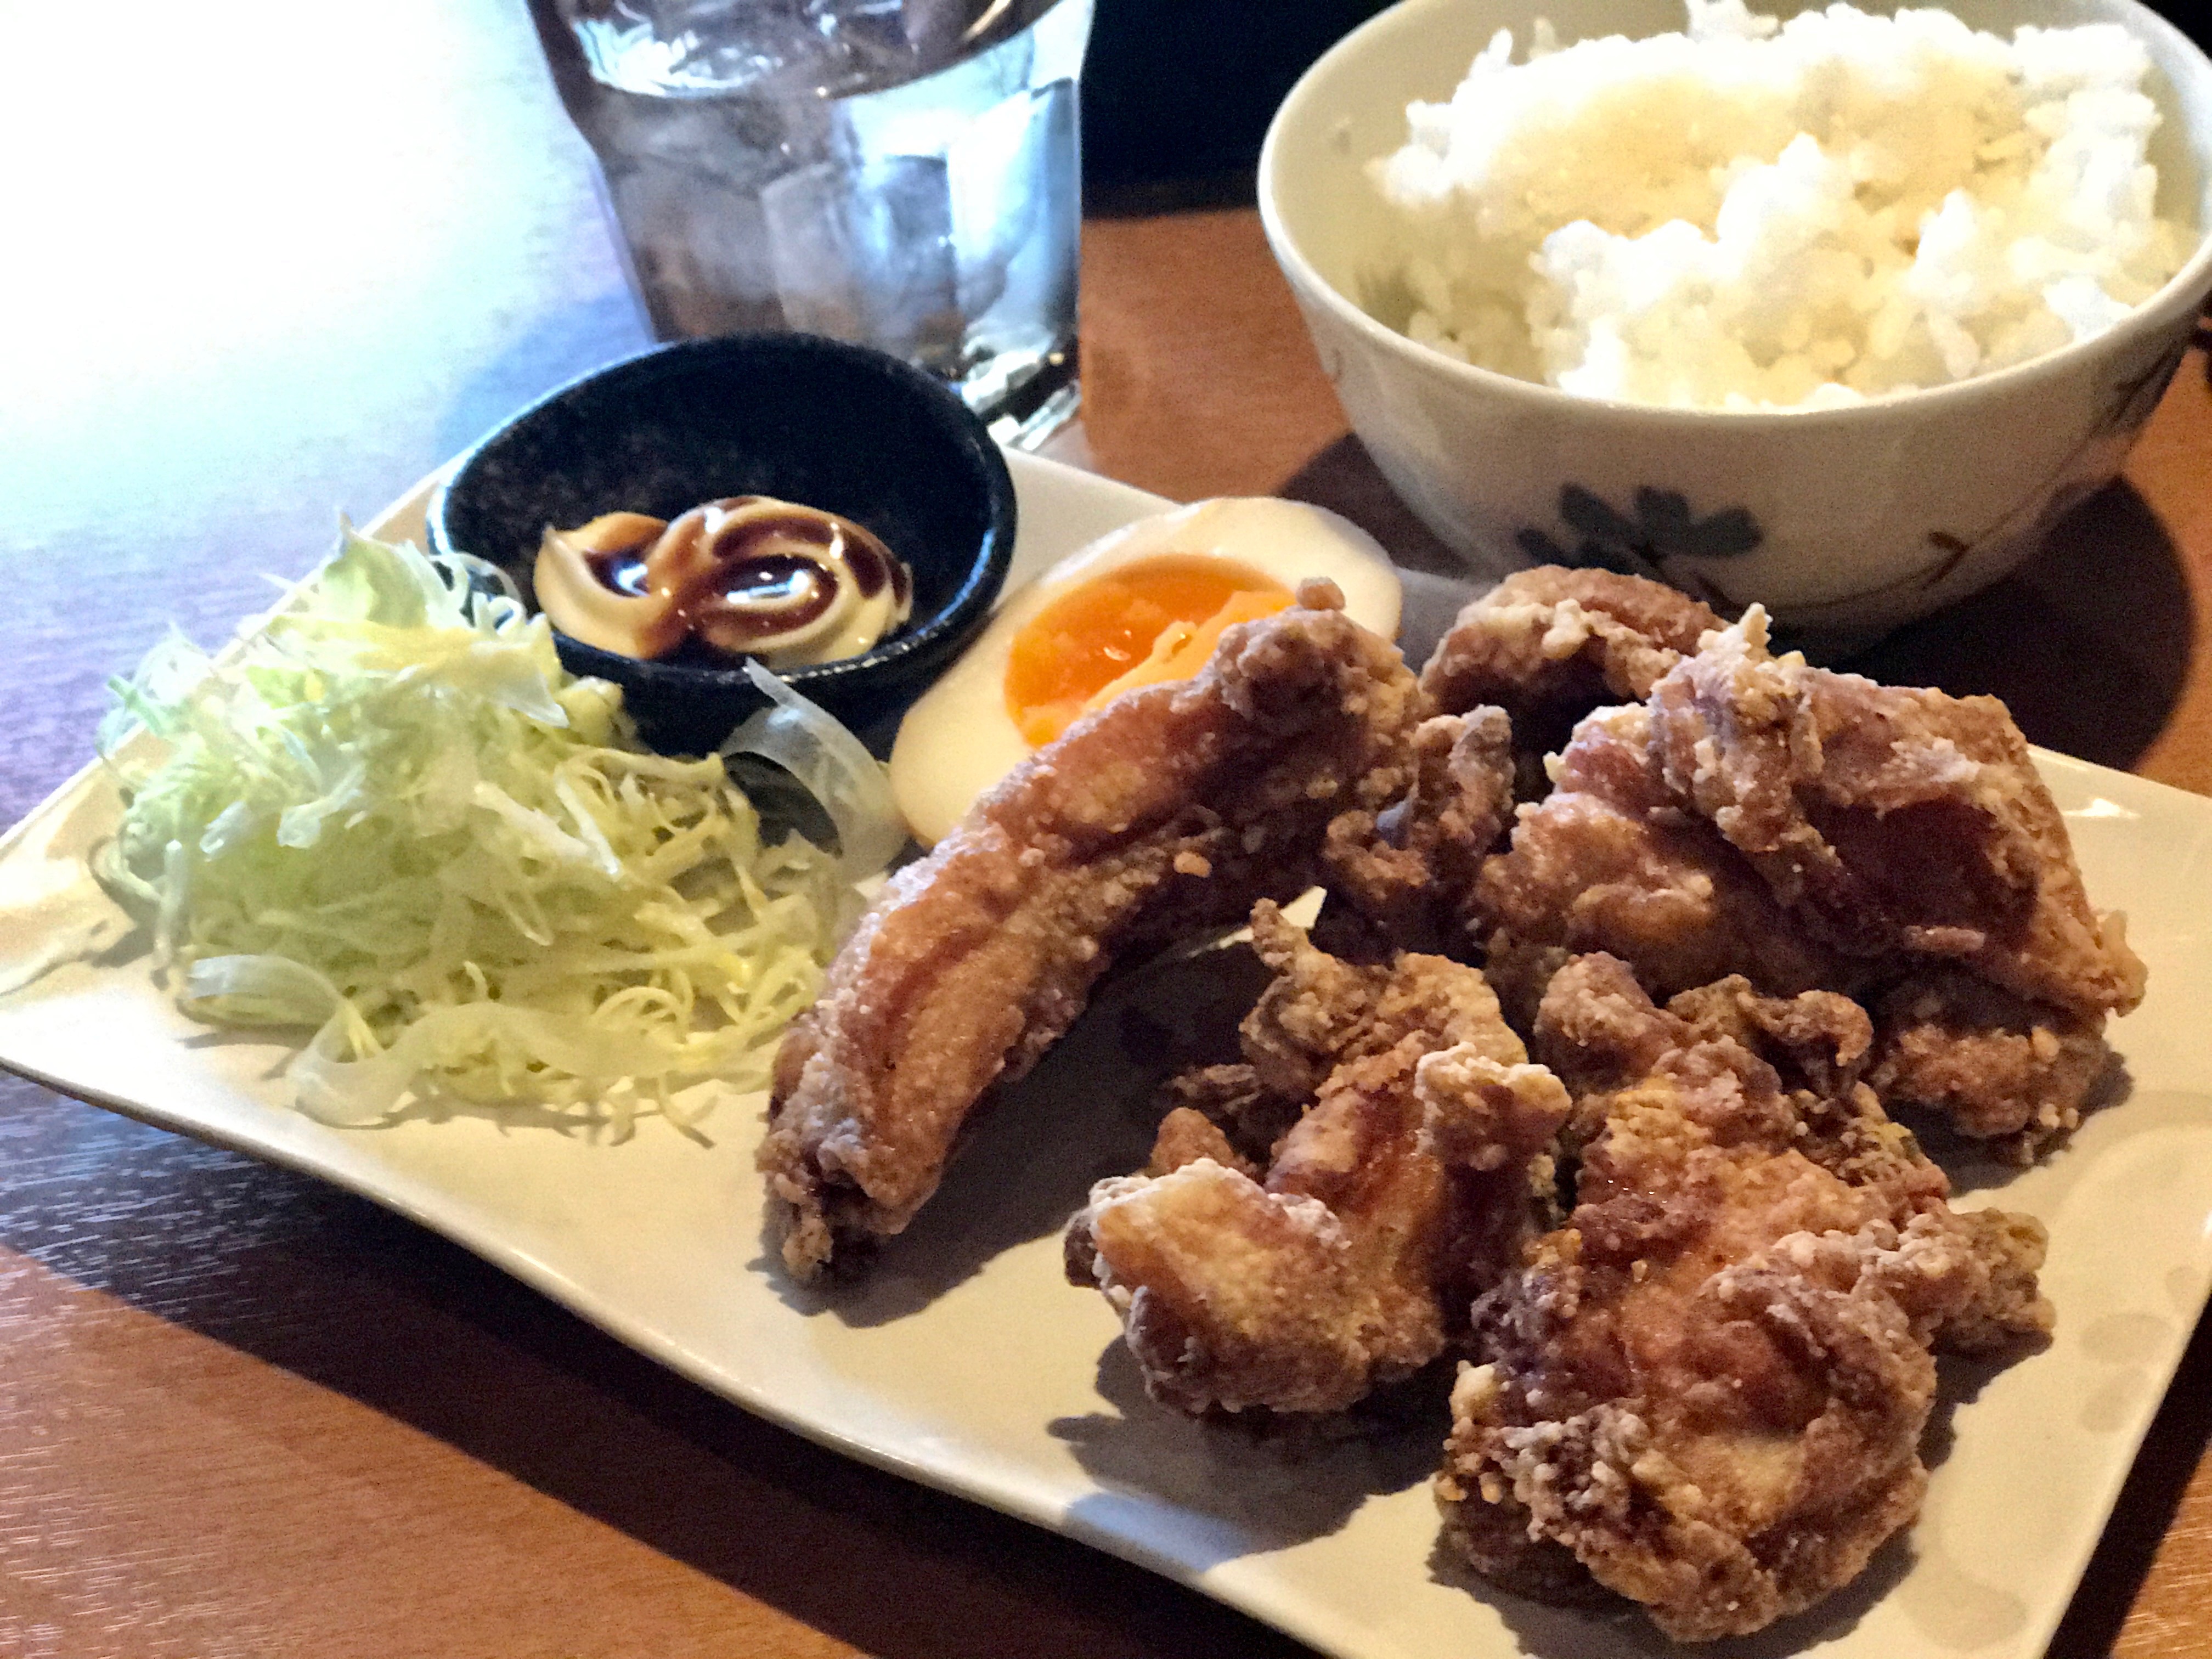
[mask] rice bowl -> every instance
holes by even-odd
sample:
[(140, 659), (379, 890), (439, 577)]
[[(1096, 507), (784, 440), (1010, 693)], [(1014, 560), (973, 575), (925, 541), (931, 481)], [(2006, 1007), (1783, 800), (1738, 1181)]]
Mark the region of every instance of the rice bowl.
[[(1562, 43), (1680, 28), (1680, 0), (1405, 0), (1350, 34), (1310, 70), (1279, 110), (1261, 158), (1259, 199), (1267, 234), (1352, 427), (1386, 479), (1419, 518), (1478, 573), (1499, 574), (1534, 560), (1598, 564), (1670, 580), (1724, 610), (1757, 600), (1797, 635), (1836, 649), (1944, 606), (2001, 577), (2035, 550), (2066, 509), (2112, 478), (2184, 354), (2212, 277), (2212, 249), (2196, 228), (2181, 270), (2100, 333), (1927, 389), (1786, 409), (1748, 397), (1732, 406), (1682, 407), (1573, 392), (1462, 360), (1402, 332), (1413, 311), (1401, 227), (1375, 184), (1375, 167), (1406, 143), (1409, 105), (1448, 100), (1467, 68), (1502, 27), (1527, 40), (1540, 10)], [(2150, 56), (2144, 89), (2160, 115), (2144, 155), (2158, 172), (2154, 216), (2199, 228), (2212, 221), (2212, 63), (2172, 26), (2133, 0), (1964, 0), (1952, 9), (1969, 25), (2008, 36), (2021, 25), (2117, 24)]]
[(1578, 393), (1692, 407), (1822, 407), (1966, 379), (2090, 337), (2109, 328), (2175, 275), (2196, 240), (2189, 227), (2154, 211), (2158, 171), (2145, 155), (2160, 112), (2142, 88), (2152, 66), (2144, 46), (2118, 23), (2018, 29), (2008, 40), (1933, 8), (1872, 15), (1842, 3), (1780, 21), (1733, 0), (1688, 0), (1687, 30), (1632, 40), (1615, 34), (1560, 46), (1540, 18), (1518, 62), (1513, 31), (1499, 29), (1447, 102), (1412, 104), (1407, 142), (1371, 170), (1404, 234), (1405, 331), (1447, 356)]

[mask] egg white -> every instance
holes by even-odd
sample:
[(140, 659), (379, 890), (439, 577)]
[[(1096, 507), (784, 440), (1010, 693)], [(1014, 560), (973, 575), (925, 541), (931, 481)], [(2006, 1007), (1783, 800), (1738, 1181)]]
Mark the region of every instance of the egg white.
[(1340, 515), (1314, 506), (1272, 498), (1218, 498), (1139, 520), (1085, 545), (1005, 598), (983, 633), (909, 710), (898, 730), (889, 764), (894, 796), (916, 840), (928, 847), (945, 836), (978, 798), (1032, 753), (1005, 707), (1004, 682), (1012, 642), (1027, 623), (1069, 589), (1122, 565), (1167, 554), (1214, 554), (1259, 570), (1293, 592), (1303, 580), (1326, 577), (1345, 594), (1346, 614), (1372, 632), (1395, 640), (1401, 614), (1401, 584), (1388, 555), (1372, 538)]

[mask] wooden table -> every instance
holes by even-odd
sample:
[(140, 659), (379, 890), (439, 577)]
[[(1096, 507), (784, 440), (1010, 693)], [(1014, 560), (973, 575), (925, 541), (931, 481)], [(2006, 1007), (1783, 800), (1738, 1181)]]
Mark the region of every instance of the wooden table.
[[(878, 1654), (886, 1659), (1294, 1654), (1296, 1645), (1133, 1567), (819, 1451), (677, 1380), (435, 1237), (319, 1184), (0, 1079), (0, 1654), (46, 1659), (314, 1656), (314, 1659), (635, 1659), (635, 1656)], [(318, 556), (341, 507), (364, 517), (532, 395), (646, 343), (599, 217), (586, 157), (553, 102), (521, 8), (501, 0), (398, 0), (372, 9), (240, 0), (216, 21), (150, 7), (86, 83), (68, 17), (14, 42), (25, 73), (0, 113), (9, 155), (0, 363), (0, 655), (10, 691), (0, 727), (0, 823), (18, 817), (88, 753), (106, 674), (127, 667), (170, 621), (210, 641)], [(2005, 693), (2040, 742), (2212, 792), (2212, 397), (2192, 357), (2129, 471), (2022, 577), (1884, 647), (1881, 672)], [(1340, 506), (1418, 562), (1436, 557), (1348, 437), (1248, 210), (1091, 221), (1084, 258), (1087, 445), (1099, 471), (1174, 496), (1279, 490)], [(2068, 1656), (2212, 1653), (2212, 1325), (2199, 1333), (2053, 1651)]]

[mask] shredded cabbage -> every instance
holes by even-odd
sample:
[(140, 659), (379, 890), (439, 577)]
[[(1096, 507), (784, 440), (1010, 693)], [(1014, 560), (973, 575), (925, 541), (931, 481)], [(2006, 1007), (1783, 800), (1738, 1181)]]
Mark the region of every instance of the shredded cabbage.
[[(656, 1110), (690, 1127), (677, 1092), (708, 1079), (749, 1089), (766, 1082), (775, 1036), (815, 997), (823, 969), (861, 906), (847, 867), (879, 847), (847, 836), (842, 862), (793, 835), (772, 844), (719, 757), (682, 762), (640, 750), (615, 687), (562, 669), (545, 621), (528, 615), (495, 570), (368, 539), (346, 530), (337, 556), (295, 604), (220, 660), (172, 640), (125, 683), (100, 744), (126, 794), (123, 824), (95, 864), (108, 888), (151, 923), (158, 959), (179, 970), (179, 1004), (195, 1018), (228, 1025), (317, 1028), (287, 1071), (301, 1109), (330, 1123), (360, 1125), (465, 1102), (627, 1132), (639, 1111)], [(134, 763), (120, 741), (135, 720), (167, 751), (155, 764)]]

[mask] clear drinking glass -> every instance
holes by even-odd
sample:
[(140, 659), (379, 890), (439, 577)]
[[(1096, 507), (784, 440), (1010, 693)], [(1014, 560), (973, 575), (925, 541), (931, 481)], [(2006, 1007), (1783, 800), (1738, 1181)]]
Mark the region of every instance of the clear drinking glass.
[(668, 340), (763, 328), (806, 331), (873, 345), (917, 362), (946, 380), (1006, 441), (1036, 443), (1073, 412), (1078, 398), (1077, 278), (1080, 204), (1077, 89), (1094, 0), (531, 0), (533, 15), (566, 109), (593, 148), (634, 284), (657, 337)]

